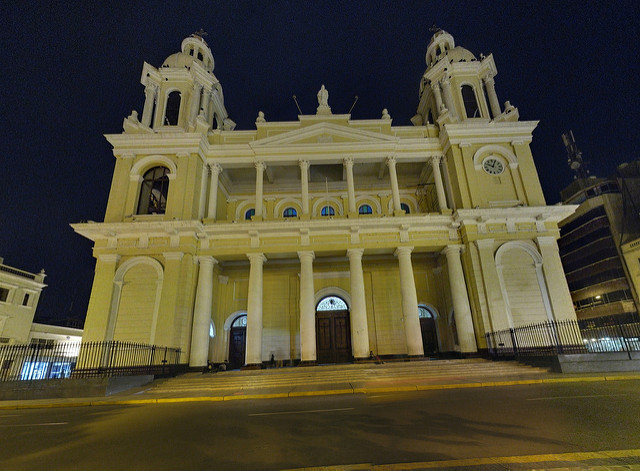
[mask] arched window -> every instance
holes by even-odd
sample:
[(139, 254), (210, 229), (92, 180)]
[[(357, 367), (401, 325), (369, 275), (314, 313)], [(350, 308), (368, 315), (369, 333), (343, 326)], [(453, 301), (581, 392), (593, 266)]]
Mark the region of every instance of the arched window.
[(201, 62), (203, 59), (203, 55), (201, 51), (198, 51), (197, 57)]
[(419, 318), (433, 319), (435, 317), (431, 311), (425, 306), (419, 304), (418, 308)]
[(316, 308), (317, 311), (339, 311), (348, 310), (346, 303), (340, 298), (336, 296), (327, 296), (321, 300), (318, 304)]
[(372, 214), (372, 210), (371, 206), (367, 204), (364, 204), (360, 206), (358, 211), (360, 215), (367, 215)]
[(297, 212), (295, 208), (289, 207), (285, 209), (283, 213), (283, 217), (288, 218), (297, 216)]
[(164, 125), (177, 125), (178, 121), (181, 99), (181, 95), (179, 91), (172, 91), (168, 96), (167, 100), (165, 116)]
[(245, 220), (251, 220), (252, 218), (255, 214), (255, 210), (253, 207), (245, 212)]
[(232, 328), (237, 327), (246, 327), (247, 325), (247, 316), (245, 315), (241, 315), (234, 320), (231, 326)]
[(405, 214), (410, 214), (410, 210), (409, 206), (405, 203), (401, 203), (401, 209), (405, 211)]
[(321, 211), (321, 215), (324, 216), (333, 216), (335, 215), (335, 211), (333, 207), (329, 206), (324, 206)]
[(143, 177), (138, 205), (137, 214), (164, 214), (166, 210), (166, 205), (168, 192), (169, 180), (168, 175), (170, 170), (165, 167), (159, 166), (151, 169), (146, 172)]
[(468, 85), (462, 85), (461, 90), (463, 100), (467, 118), (471, 118), (480, 117), (480, 112), (474, 91), (472, 86)]

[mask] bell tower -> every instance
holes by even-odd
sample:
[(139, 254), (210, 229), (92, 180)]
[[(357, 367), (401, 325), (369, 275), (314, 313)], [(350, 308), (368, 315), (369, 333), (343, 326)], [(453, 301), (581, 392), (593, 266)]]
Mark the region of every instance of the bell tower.
[(234, 130), (235, 124), (229, 117), (224, 105), (222, 86), (213, 73), (214, 67), (214, 59), (210, 48), (204, 39), (205, 34), (202, 30), (189, 36), (182, 41), (180, 52), (170, 55), (159, 69), (145, 62), (141, 77), (141, 84), (145, 86), (145, 101), (141, 118), (139, 121), (136, 111), (124, 121), (124, 132), (155, 132), (183, 130), (187, 132), (206, 131), (213, 129)]
[(443, 163), (453, 209), (474, 208), (497, 208), (546, 205), (529, 146), (537, 121), (520, 122), (517, 108), (513, 107), (507, 100), (502, 108), (496, 93), (494, 78), (497, 70), (492, 54), (477, 57), (468, 50), (456, 44), (452, 35), (442, 29), (436, 29), (427, 47), (426, 58), (426, 68), (420, 86), (420, 99), (417, 112), (412, 119), (414, 126), (436, 126), (445, 153)]

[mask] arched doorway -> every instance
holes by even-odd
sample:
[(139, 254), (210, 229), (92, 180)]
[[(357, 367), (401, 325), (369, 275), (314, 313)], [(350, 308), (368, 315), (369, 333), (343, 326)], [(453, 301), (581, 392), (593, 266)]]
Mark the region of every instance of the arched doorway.
[(230, 329), (229, 346), (229, 364), (232, 369), (242, 367), (245, 363), (246, 333), (247, 317), (246, 314), (237, 317), (233, 322)]
[(317, 363), (341, 363), (350, 361), (352, 357), (351, 346), (350, 321), (348, 308), (346, 303), (343, 299), (336, 296), (326, 296), (317, 303), (316, 310), (316, 347)]
[(420, 304), (418, 308), (424, 353), (426, 355), (438, 353), (438, 342), (436, 324), (435, 319), (436, 317), (434, 312), (426, 306)]

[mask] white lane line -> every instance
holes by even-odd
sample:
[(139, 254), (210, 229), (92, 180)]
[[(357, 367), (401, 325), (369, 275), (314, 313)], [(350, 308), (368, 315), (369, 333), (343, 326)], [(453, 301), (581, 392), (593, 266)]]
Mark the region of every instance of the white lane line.
[(527, 399), (528, 401), (551, 400), (557, 399), (580, 398), (586, 398), (603, 397), (626, 396), (628, 394), (603, 394), (601, 395), (585, 395), (563, 396), (553, 396), (549, 397), (531, 398)]
[(277, 412), (259, 413), (247, 414), (250, 416), (258, 416), (279, 415), (294, 414), (313, 413), (326, 412), (341, 411), (354, 410), (354, 408), (336, 408), (332, 409), (309, 410), (297, 411), (291, 411)]
[(47, 423), (25, 424), (16, 424), (12, 425), (8, 424), (0, 424), (0, 427), (10, 428), (15, 427), (23, 427), (44, 426), (52, 426), (65, 425), (69, 423), (67, 422), (58, 422), (54, 423)]
[(13, 417), (17, 417), (20, 415), (18, 414), (13, 414), (11, 415), (0, 415), (0, 418)]

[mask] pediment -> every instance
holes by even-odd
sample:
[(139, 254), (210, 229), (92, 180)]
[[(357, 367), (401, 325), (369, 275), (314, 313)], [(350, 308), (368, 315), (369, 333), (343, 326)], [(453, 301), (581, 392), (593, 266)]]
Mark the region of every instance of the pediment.
[(325, 144), (329, 143), (338, 144), (361, 144), (365, 143), (372, 144), (379, 143), (379, 144), (396, 142), (398, 138), (386, 134), (354, 128), (349, 126), (340, 125), (332, 123), (319, 123), (258, 140), (251, 143), (251, 147), (260, 147), (293, 146), (304, 145)]

